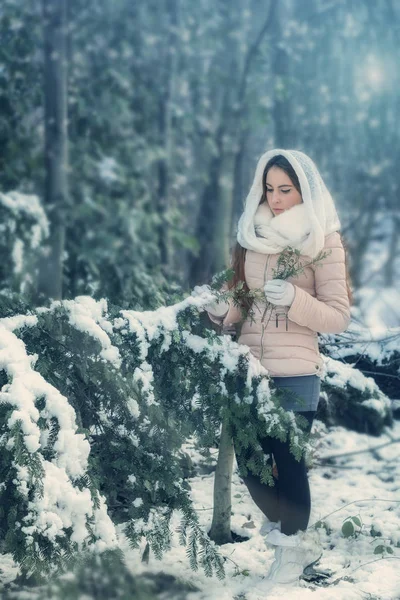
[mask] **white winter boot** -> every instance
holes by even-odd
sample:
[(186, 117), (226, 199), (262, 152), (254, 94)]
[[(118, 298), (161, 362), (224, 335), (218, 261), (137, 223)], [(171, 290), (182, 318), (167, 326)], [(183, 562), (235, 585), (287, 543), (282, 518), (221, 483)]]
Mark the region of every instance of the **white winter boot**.
[(277, 529), (272, 529), (267, 535), (265, 539), (266, 544), (270, 544), (275, 546), (275, 557), (267, 576), (267, 580), (275, 584), (297, 584), (303, 572), (304, 568), (317, 561), (322, 555), (322, 545), (320, 541), (318, 530), (312, 529), (297, 532), (297, 534), (288, 536)]
[(265, 516), (263, 516), (263, 520), (259, 532), (262, 536), (264, 536), (274, 529), (278, 529), (280, 532), (281, 523), (280, 519), (278, 522), (271, 521)]

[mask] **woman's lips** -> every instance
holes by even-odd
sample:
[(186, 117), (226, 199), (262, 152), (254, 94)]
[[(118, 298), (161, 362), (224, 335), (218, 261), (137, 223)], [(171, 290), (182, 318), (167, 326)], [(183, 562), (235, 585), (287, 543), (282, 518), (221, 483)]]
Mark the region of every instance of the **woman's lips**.
[(285, 209), (274, 209), (274, 212), (281, 212)]

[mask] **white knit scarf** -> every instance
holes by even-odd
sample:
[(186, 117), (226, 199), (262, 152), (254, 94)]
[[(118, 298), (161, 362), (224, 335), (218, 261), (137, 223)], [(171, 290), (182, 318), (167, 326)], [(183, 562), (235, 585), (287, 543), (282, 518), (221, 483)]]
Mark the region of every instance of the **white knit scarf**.
[[(275, 149), (262, 154), (258, 162), (253, 183), (245, 202), (244, 211), (239, 220), (238, 225), (237, 239), (242, 247), (259, 252), (269, 254), (275, 254), (281, 252), (286, 246), (291, 246), (299, 250), (302, 254), (315, 257), (325, 245), (325, 236), (334, 231), (339, 231), (341, 224), (333, 200), (322, 179), (317, 168), (310, 157), (299, 151), (293, 150)], [(265, 166), (270, 158), (279, 154), (284, 155), (294, 168), (300, 182), (302, 202), (275, 216), (266, 201), (260, 204), (262, 196), (262, 177)]]

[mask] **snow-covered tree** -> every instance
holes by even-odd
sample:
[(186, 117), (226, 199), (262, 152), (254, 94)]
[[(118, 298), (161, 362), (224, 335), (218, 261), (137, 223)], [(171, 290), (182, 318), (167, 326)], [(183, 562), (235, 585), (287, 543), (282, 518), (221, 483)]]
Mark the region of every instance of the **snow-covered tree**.
[[(116, 543), (113, 523), (124, 523), (124, 530), (135, 548), (144, 536), (158, 559), (169, 547), (171, 535), (169, 524), (174, 509), (183, 512), (179, 541), (187, 545), (192, 567), (197, 569), (199, 561), (207, 574), (223, 575), (223, 565), (213, 542), (199, 526), (184, 476), (181, 447), (189, 435), (196, 435), (200, 448), (207, 449), (217, 439), (224, 419), (240, 447), (252, 446), (253, 456), (244, 468), (259, 474), (264, 482), (272, 481), (271, 467), (266, 463), (256, 436), (262, 431), (284, 440), (289, 436), (292, 453), (299, 458), (305, 450), (301, 415), (283, 409), (269, 384), (267, 373), (246, 347), (203, 327), (198, 313), (210, 297), (190, 297), (176, 304), (146, 312), (123, 310), (85, 296), (53, 302), (50, 306), (15, 314), (6, 295), (2, 305), (0, 362), (3, 382), (1, 394), (1, 503), (5, 508), (0, 524), (6, 547), (27, 569), (44, 571), (62, 565), (83, 547), (106, 549)], [(369, 386), (376, 403), (383, 403), (385, 398)], [(367, 396), (359, 395), (363, 403)]]
[(36, 287), (38, 272), (38, 262), (43, 253), (43, 245), (49, 234), (49, 224), (43, 207), (38, 196), (21, 193), (15, 190), (5, 194), (0, 192), (0, 253), (2, 258), (0, 266), (0, 284), (3, 289), (9, 289), (20, 293), (29, 298), (32, 294)]

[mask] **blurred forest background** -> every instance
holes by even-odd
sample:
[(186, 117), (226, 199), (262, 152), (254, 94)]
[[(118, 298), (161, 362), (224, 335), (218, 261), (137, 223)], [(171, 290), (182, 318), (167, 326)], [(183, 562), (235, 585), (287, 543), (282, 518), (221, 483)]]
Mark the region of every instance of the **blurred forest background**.
[[(348, 250), (357, 314), (372, 331), (400, 325), (399, 268), (400, 211), (399, 207), (400, 115), (400, 4), (394, 1), (288, 0), (197, 0), (71, 0), (67, 2), (2, 0), (0, 11), (0, 182), (4, 261), (0, 271), (3, 286), (35, 294), (36, 298), (70, 298), (82, 293), (107, 298), (121, 307), (155, 308), (198, 284), (209, 283), (213, 274), (227, 266), (236, 235), (236, 226), (260, 153), (275, 147), (299, 149), (313, 157), (338, 206)], [(13, 225), (6, 225), (11, 212)]]

